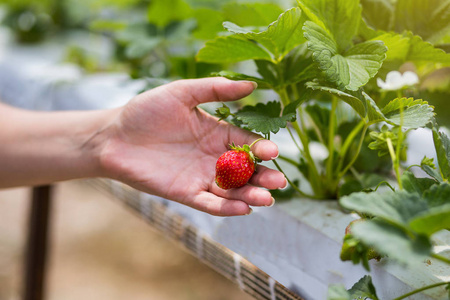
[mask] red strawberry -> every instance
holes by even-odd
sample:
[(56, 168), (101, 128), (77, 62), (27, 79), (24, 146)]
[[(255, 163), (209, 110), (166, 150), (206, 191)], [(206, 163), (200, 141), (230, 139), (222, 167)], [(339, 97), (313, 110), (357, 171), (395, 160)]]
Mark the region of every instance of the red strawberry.
[(217, 161), (216, 166), (216, 174), (215, 179), (216, 183), (220, 188), (225, 189), (237, 188), (245, 185), (254, 173), (257, 159), (250, 150), (251, 145), (243, 145), (243, 147), (236, 146), (233, 144), (230, 150), (221, 155)]

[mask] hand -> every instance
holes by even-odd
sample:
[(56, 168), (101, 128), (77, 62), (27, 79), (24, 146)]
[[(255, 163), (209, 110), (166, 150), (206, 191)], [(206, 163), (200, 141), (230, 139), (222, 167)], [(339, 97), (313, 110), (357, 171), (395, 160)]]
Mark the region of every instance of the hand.
[[(114, 178), (142, 191), (164, 197), (214, 215), (226, 216), (250, 214), (251, 210), (249, 206), (271, 206), (274, 200), (269, 191), (259, 188), (275, 189), (285, 187), (287, 183), (283, 173), (259, 165), (249, 184), (237, 189), (223, 190), (215, 184), (215, 164), (219, 156), (228, 149), (228, 145), (233, 142), (237, 145), (250, 144), (260, 136), (231, 125), (212, 116), (197, 107), (201, 103), (216, 101), (230, 101), (239, 99), (251, 93), (255, 88), (252, 82), (232, 81), (222, 78), (204, 78), (206, 79), (182, 80), (173, 82), (138, 95), (124, 107), (117, 111), (117, 115), (111, 126), (106, 130), (108, 137), (101, 155), (102, 166), (106, 170), (108, 177)], [(278, 147), (272, 142), (265, 139), (256, 143), (251, 149), (261, 160), (269, 160), (278, 156)]]

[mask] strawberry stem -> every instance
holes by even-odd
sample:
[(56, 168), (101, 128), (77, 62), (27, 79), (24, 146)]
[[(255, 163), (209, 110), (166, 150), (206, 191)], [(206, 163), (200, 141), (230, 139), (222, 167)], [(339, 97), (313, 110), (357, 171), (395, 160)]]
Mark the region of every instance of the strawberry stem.
[(259, 141), (262, 140), (266, 139), (264, 138), (260, 138), (256, 140), (249, 145), (249, 149), (250, 148)]

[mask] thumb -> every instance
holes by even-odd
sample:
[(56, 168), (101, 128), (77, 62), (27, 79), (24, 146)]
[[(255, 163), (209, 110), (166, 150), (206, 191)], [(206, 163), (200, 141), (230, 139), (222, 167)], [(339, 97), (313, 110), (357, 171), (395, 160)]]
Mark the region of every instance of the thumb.
[(221, 77), (211, 77), (213, 78), (192, 79), (175, 81), (165, 86), (168, 89), (170, 89), (171, 94), (177, 97), (181, 101), (185, 102), (191, 109), (202, 103), (211, 102), (234, 101), (242, 98), (252, 93), (257, 87), (256, 83), (251, 81), (234, 81)]

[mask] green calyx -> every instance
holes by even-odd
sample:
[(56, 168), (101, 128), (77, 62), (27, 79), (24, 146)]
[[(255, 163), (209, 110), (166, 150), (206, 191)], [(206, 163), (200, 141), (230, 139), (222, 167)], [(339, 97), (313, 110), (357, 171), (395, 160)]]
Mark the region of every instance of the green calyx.
[(256, 140), (249, 145), (248, 144), (244, 144), (242, 147), (238, 145), (237, 147), (234, 143), (230, 144), (230, 149), (233, 150), (242, 151), (246, 152), (255, 163), (255, 164), (260, 162), (263, 161), (256, 156), (254, 154), (251, 150), (251, 147), (257, 142), (264, 139), (265, 138), (260, 138)]

